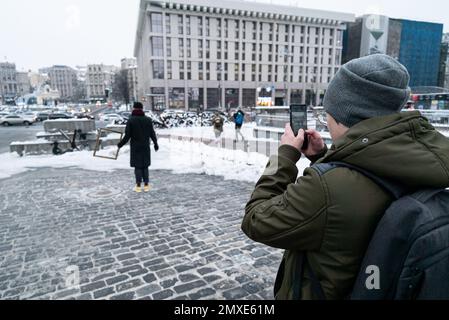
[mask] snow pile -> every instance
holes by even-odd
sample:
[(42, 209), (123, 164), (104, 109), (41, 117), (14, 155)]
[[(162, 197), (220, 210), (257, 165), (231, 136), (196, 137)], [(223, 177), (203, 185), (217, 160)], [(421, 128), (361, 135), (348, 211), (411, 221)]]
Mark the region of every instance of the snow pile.
[[(152, 163), (151, 170), (170, 170), (174, 173), (194, 173), (221, 176), (227, 179), (245, 181), (255, 183), (264, 171), (268, 160), (266, 156), (256, 153), (248, 153), (241, 151), (223, 149), (192, 142), (160, 139), (160, 152), (152, 152)], [(76, 168), (93, 171), (110, 172), (120, 169), (130, 169), (129, 162), (129, 146), (125, 146), (120, 152), (118, 161), (99, 158), (93, 158), (92, 152), (86, 151), (69, 153), (59, 156), (48, 155), (19, 157), (16, 153), (0, 154), (0, 180), (31, 170), (41, 168)], [(303, 158), (298, 164), (299, 171), (301, 175), (305, 168), (309, 166), (310, 162)], [(116, 153), (116, 147), (111, 147), (102, 151), (112, 155)]]

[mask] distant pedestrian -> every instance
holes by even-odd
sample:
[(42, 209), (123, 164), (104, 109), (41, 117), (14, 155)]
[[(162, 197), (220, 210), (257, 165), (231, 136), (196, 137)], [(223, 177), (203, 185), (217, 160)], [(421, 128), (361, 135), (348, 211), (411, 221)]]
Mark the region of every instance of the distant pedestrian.
[(238, 136), (240, 135), (242, 139), (242, 141), (245, 141), (245, 139), (241, 131), (244, 122), (245, 114), (240, 108), (239, 108), (235, 114), (233, 116), (235, 124), (235, 133), (236, 141), (240, 141), (239, 140)]
[(143, 110), (143, 106), (140, 102), (134, 103), (134, 109), (131, 116), (128, 121), (125, 132), (125, 136), (118, 146), (119, 150), (131, 140), (131, 146), (130, 165), (135, 168), (136, 186), (134, 191), (138, 193), (142, 192), (141, 184), (144, 183), (144, 191), (149, 192), (151, 188), (149, 184), (149, 171), (148, 169), (151, 164), (151, 159), (150, 138), (153, 142), (156, 153), (159, 149), (155, 131), (153, 125), (152, 120), (146, 116)]
[(223, 128), (224, 124), (224, 120), (222, 116), (217, 112), (212, 119), (215, 136), (216, 139), (218, 140), (221, 136), (224, 130)]

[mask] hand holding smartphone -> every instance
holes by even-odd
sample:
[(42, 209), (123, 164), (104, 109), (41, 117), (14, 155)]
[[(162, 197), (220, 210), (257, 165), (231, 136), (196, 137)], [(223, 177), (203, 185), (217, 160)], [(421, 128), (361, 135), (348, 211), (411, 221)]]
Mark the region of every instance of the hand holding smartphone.
[[(308, 129), (307, 124), (307, 105), (291, 105), (290, 108), (290, 125), (295, 135), (296, 136), (297, 136), (300, 129), (302, 129), (305, 131)], [(306, 150), (308, 148), (309, 142), (308, 136), (305, 132), (304, 137), (304, 143), (302, 149), (302, 150)]]

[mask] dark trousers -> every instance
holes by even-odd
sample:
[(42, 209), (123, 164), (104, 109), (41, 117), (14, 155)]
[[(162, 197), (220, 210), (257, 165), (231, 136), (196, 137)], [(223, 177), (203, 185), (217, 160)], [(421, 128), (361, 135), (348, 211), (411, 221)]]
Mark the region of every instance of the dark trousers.
[(146, 184), (150, 183), (149, 182), (149, 171), (148, 167), (146, 168), (135, 168), (135, 173), (136, 181), (137, 185), (141, 185), (142, 181)]

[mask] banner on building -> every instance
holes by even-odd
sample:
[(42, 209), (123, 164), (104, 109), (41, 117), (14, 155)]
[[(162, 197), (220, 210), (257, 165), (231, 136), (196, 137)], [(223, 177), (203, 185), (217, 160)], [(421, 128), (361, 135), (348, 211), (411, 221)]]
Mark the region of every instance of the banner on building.
[(269, 107), (273, 106), (273, 99), (270, 97), (259, 97), (257, 101), (257, 106), (260, 107)]

